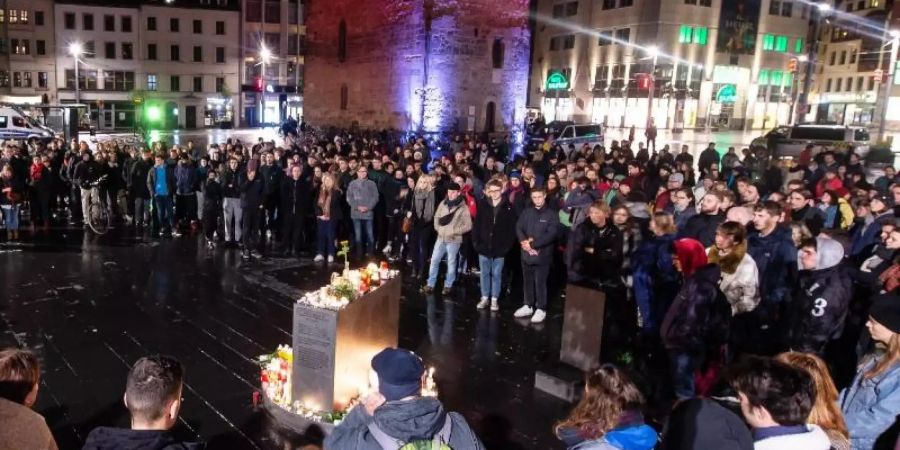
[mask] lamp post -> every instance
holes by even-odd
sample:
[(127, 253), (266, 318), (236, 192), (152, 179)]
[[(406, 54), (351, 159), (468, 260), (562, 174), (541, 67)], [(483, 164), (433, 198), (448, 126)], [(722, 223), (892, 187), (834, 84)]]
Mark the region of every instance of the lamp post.
[(652, 110), (653, 112), (652, 103), (654, 98), (655, 84), (655, 73), (659, 51), (658, 47), (652, 46), (647, 48), (647, 53), (652, 59), (652, 66), (650, 76), (650, 84), (648, 92), (648, 106), (646, 127), (649, 128), (652, 120)]
[(800, 124), (803, 120), (803, 116), (808, 105), (808, 98), (811, 85), (812, 75), (816, 62), (819, 45), (819, 33), (822, 19), (833, 9), (830, 3), (817, 3), (815, 8), (812, 8), (812, 30), (809, 36), (813, 36), (811, 40), (808, 39), (809, 43), (808, 53), (805, 60), (805, 73), (801, 91), (798, 100), (798, 105), (795, 123)]
[(264, 45), (260, 48), (261, 69), (262, 91), (260, 94), (260, 121), (262, 126), (265, 127), (265, 100), (267, 84), (266, 81), (266, 66), (271, 57), (271, 51)]
[(77, 42), (74, 42), (69, 45), (68, 49), (69, 53), (74, 59), (75, 91), (75, 104), (80, 103), (79, 68), (79, 57), (83, 52), (83, 48), (81, 44)]
[(878, 137), (879, 141), (884, 141), (889, 99), (894, 80), (898, 56), (898, 45), (900, 45), (900, 31), (891, 29), (888, 33), (889, 37), (890, 53), (889, 65), (887, 70), (882, 71), (887, 78), (884, 83), (881, 117), (878, 132)]

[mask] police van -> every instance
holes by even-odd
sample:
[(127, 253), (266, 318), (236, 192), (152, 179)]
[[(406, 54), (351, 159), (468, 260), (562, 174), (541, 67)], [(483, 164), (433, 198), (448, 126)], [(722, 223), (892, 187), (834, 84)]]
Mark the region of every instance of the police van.
[(0, 106), (0, 139), (5, 140), (23, 140), (27, 141), (44, 140), (52, 139), (54, 135), (53, 131), (49, 128), (38, 123), (18, 109), (10, 106)]
[(603, 126), (600, 124), (585, 124), (581, 125), (569, 125), (563, 128), (554, 139), (554, 144), (561, 146), (567, 154), (567, 158), (569, 153), (568, 146), (571, 144), (576, 149), (586, 144), (590, 147), (597, 145), (603, 145)]

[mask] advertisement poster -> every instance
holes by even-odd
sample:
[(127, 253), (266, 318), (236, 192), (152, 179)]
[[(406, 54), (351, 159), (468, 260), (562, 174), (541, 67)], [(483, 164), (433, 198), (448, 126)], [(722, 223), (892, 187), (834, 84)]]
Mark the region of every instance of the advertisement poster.
[(723, 0), (721, 11), (717, 44), (717, 52), (732, 54), (753, 54), (755, 49), (762, 0)]

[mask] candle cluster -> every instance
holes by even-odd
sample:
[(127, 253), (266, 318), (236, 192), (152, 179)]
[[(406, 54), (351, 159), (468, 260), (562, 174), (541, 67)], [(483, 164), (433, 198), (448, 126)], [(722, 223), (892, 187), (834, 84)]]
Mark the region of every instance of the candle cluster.
[(330, 284), (319, 289), (306, 294), (297, 301), (314, 307), (333, 310), (340, 310), (361, 296), (375, 289), (384, 282), (397, 276), (399, 271), (390, 269), (385, 261), (379, 265), (371, 263), (363, 269), (345, 270), (344, 275), (333, 274)]

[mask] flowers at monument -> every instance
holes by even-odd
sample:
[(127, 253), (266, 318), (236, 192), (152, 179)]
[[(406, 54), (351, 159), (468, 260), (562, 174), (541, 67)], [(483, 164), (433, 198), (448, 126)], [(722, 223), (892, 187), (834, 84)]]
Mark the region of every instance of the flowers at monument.
[(399, 271), (390, 269), (386, 262), (381, 262), (380, 266), (372, 263), (363, 268), (351, 270), (345, 269), (344, 274), (333, 273), (330, 284), (315, 291), (308, 292), (297, 301), (315, 307), (333, 310), (339, 310), (347, 306), (353, 301), (378, 287), (384, 282), (397, 276)]
[(260, 356), (259, 361), (261, 368), (261, 372), (260, 377), (262, 389), (267, 397), (276, 404), (283, 405), (289, 405), (291, 402), (291, 378), (293, 359), (293, 351), (291, 347), (287, 345), (279, 345), (274, 353)]

